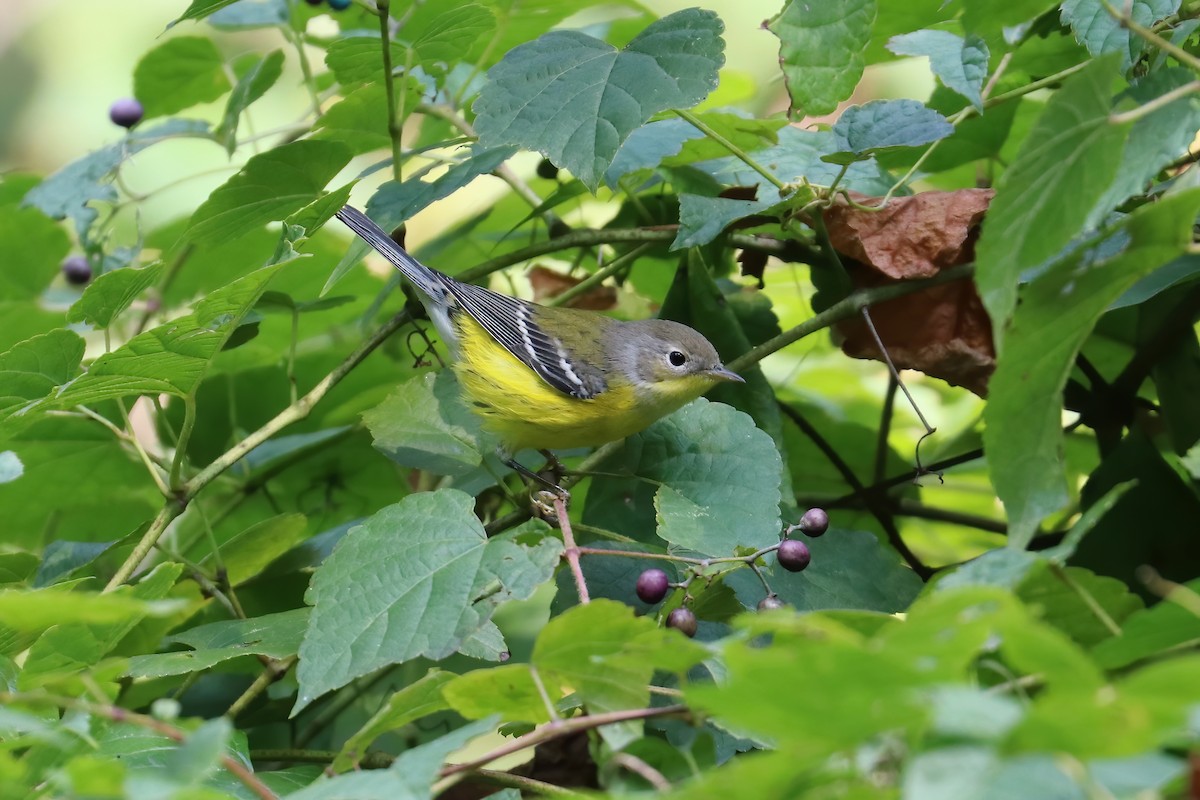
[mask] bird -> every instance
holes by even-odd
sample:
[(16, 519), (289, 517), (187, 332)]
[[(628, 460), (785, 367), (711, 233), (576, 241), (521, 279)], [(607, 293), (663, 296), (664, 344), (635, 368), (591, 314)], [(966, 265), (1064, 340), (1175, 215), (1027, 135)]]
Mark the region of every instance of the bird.
[(459, 281), (416, 260), (361, 210), (347, 204), (335, 215), (392, 264), (413, 284), (436, 330), (451, 352), (451, 364), (468, 405), (481, 419), (482, 427), (497, 437), (499, 458), (510, 468), (562, 494), (566, 491), (514, 460), (521, 450), (536, 449), (557, 465), (553, 451), (597, 446), (631, 436), (723, 382), (744, 382), (743, 378), (724, 366), (714, 346), (699, 331), (678, 322), (658, 319), (622, 321), (594, 311), (549, 307)]

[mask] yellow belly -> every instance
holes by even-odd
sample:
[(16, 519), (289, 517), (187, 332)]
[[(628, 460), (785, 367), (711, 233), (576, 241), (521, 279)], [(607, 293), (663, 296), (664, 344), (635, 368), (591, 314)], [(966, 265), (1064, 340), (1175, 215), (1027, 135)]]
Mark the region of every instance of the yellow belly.
[(556, 390), (494, 340), (476, 323), (464, 315), (458, 319), (459, 355), (454, 367), (469, 407), (481, 417), (485, 428), (496, 435), (507, 449), (514, 453), (523, 449), (567, 449), (595, 446), (629, 436), (699, 395), (706, 386), (688, 387), (689, 391), (668, 393), (643, 392), (641, 396), (632, 384), (612, 379), (607, 390), (590, 399), (577, 399)]

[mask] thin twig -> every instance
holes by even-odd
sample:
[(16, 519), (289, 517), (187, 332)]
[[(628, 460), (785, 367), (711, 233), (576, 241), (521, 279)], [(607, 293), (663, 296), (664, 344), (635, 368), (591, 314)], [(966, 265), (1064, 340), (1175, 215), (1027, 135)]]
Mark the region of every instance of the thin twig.
[(446, 776), (477, 769), (504, 756), (559, 738), (581, 731), (590, 730), (612, 724), (669, 716), (687, 715), (689, 711), (686, 705), (678, 704), (668, 706), (617, 711), (576, 717), (546, 724), (473, 760), (443, 767), (440, 774)]
[(555, 494), (554, 505), (556, 514), (563, 537), (565, 547), (563, 556), (568, 563), (576, 584), (578, 596), (581, 604), (586, 604), (590, 602), (590, 597), (579, 559), (580, 551), (574, 538), (564, 499), (561, 495)]

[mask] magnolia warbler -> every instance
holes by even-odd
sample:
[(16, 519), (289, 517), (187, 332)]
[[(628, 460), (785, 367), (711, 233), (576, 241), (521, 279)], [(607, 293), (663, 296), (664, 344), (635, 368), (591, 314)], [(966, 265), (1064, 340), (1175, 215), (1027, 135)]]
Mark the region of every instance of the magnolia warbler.
[(545, 484), (544, 480), (512, 459), (519, 449), (538, 449), (553, 460), (550, 450), (595, 446), (634, 434), (697, 397), (720, 381), (744, 382), (740, 376), (724, 367), (713, 345), (699, 332), (683, 324), (665, 320), (620, 321), (596, 312), (543, 306), (458, 281), (418, 262), (361, 211), (346, 205), (336, 216), (397, 267), (416, 288), (436, 329), (454, 353), (453, 367), (470, 406), (500, 442), (500, 455), (510, 467)]

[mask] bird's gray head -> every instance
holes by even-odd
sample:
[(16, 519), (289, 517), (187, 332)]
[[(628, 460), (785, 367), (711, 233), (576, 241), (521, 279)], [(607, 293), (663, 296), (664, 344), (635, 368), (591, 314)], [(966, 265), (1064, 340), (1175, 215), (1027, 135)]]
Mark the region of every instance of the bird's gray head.
[(743, 378), (724, 367), (715, 348), (702, 334), (688, 326), (668, 320), (645, 320), (625, 323), (612, 330), (618, 340), (613, 342), (611, 350), (615, 355), (616, 363), (612, 365), (633, 382), (640, 385), (674, 385), (682, 392), (699, 395), (713, 384), (722, 381), (744, 382)]

